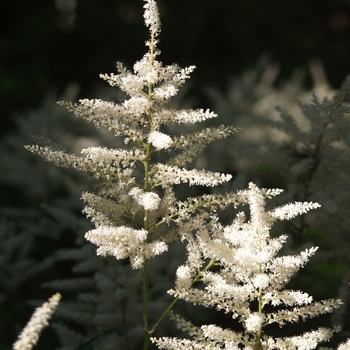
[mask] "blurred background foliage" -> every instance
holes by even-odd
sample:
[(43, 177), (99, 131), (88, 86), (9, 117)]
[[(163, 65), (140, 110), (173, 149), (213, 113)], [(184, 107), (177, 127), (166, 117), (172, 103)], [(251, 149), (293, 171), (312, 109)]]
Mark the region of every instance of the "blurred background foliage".
[[(316, 57), (320, 59), (333, 86), (338, 87), (349, 72), (350, 52), (350, 2), (343, 0), (287, 0), (283, 1), (269, 0), (159, 0), (162, 23), (161, 47), (162, 53), (161, 58), (165, 64), (176, 62), (183, 66), (195, 64), (198, 68), (191, 81), (194, 94), (201, 95), (201, 86), (208, 84), (223, 87), (227, 84), (227, 77), (240, 73), (243, 69), (251, 68), (262, 54), (267, 53), (281, 66), (280, 79), (288, 76), (296, 66), (305, 66), (310, 58)], [(102, 83), (98, 76), (101, 72), (115, 72), (115, 61), (121, 61), (131, 65), (145, 53), (143, 44), (148, 35), (142, 19), (142, 0), (37, 0), (33, 0), (1, 1), (0, 8), (1, 17), (0, 26), (0, 112), (2, 120), (1, 132), (13, 128), (13, 113), (38, 105), (47, 90), (55, 86), (61, 92), (70, 81), (77, 81), (81, 87), (81, 96), (89, 96), (94, 88)]]

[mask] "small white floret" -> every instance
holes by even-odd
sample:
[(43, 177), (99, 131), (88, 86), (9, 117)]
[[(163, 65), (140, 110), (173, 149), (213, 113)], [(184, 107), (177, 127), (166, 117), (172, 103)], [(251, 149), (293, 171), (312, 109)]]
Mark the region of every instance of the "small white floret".
[(260, 288), (264, 289), (268, 287), (269, 283), (269, 278), (266, 274), (260, 273), (261, 274), (257, 274), (253, 279), (253, 281), (252, 281), (255, 288)]
[(165, 134), (158, 131), (152, 131), (149, 135), (148, 140), (155, 148), (159, 150), (162, 149), (166, 149), (170, 147), (172, 145), (173, 141), (170, 136)]
[(247, 331), (252, 332), (256, 332), (261, 328), (263, 321), (263, 317), (261, 314), (255, 313), (253, 313), (246, 319), (245, 324)]
[(129, 191), (129, 195), (135, 199), (139, 205), (143, 206), (145, 210), (154, 210), (158, 209), (161, 200), (157, 193), (151, 192), (145, 192), (139, 188), (135, 187)]
[(177, 288), (181, 289), (183, 288), (187, 289), (191, 287), (192, 283), (192, 276), (191, 271), (189, 267), (185, 265), (180, 265), (182, 266), (179, 266), (176, 272), (176, 282)]

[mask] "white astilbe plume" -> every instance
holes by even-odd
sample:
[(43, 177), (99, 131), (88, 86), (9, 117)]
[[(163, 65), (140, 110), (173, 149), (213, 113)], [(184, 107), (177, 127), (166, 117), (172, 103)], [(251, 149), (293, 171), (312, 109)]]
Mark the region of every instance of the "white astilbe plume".
[[(322, 328), (296, 336), (279, 338), (264, 333), (265, 327), (271, 324), (284, 325), (331, 312), (343, 303), (339, 300), (330, 299), (316, 302), (305, 292), (285, 289), (286, 285), (297, 271), (307, 263), (311, 256), (315, 254), (317, 247), (307, 249), (296, 255), (282, 256), (277, 255), (288, 238), (284, 235), (274, 238), (270, 237), (270, 230), (276, 220), (287, 220), (319, 207), (318, 203), (300, 202), (287, 204), (268, 211), (264, 208), (266, 199), (278, 195), (282, 191), (261, 189), (251, 182), (248, 189), (237, 192), (237, 202), (249, 205), (250, 215), (248, 220), (243, 212), (239, 212), (231, 224), (223, 228), (215, 217), (201, 214), (196, 217), (199, 224), (182, 226), (182, 240), (187, 240), (188, 261), (178, 269), (175, 288), (169, 291), (170, 294), (191, 303), (215, 308), (230, 314), (242, 324), (244, 332), (240, 333), (230, 329), (225, 329), (212, 325), (188, 328), (183, 321), (176, 317), (176, 322), (180, 329), (187, 331), (191, 329), (190, 334), (194, 340), (170, 338), (151, 338), (160, 349), (175, 349), (174, 345), (187, 344), (196, 349), (272, 349), (314, 349), (321, 342), (328, 340), (339, 328), (330, 329)], [(195, 283), (200, 279), (204, 284), (204, 288), (195, 288)], [(221, 268), (213, 272), (209, 267), (215, 263)], [(270, 309), (278, 306), (277, 310)]]
[[(236, 128), (221, 126), (178, 136), (168, 135), (170, 129), (181, 124), (194, 124), (218, 117), (214, 112), (202, 108), (175, 110), (169, 107), (171, 100), (189, 78), (196, 66), (181, 68), (177, 64), (163, 65), (158, 47), (161, 28), (156, 0), (144, 0), (144, 22), (149, 31), (149, 38), (146, 42), (147, 52), (129, 69), (117, 62), (117, 73), (99, 75), (111, 86), (121, 90), (124, 101), (112, 102), (99, 99), (82, 99), (77, 103), (60, 103), (77, 116), (97, 127), (104, 127), (119, 139), (114, 144), (121, 148), (109, 148), (94, 144), (83, 149), (80, 156), (70, 153), (46, 139), (36, 138), (37, 144), (25, 148), (58, 166), (85, 172), (90, 176), (96, 193), (84, 192), (82, 196), (85, 206), (83, 211), (95, 227), (84, 234), (85, 238), (94, 245), (98, 256), (116, 258), (94, 261), (84, 258), (90, 251), (80, 251), (80, 259), (75, 269), (85, 274), (89, 272), (95, 277), (57, 282), (70, 290), (76, 287), (98, 287), (93, 295), (86, 293), (79, 295), (80, 301), (87, 304), (80, 310), (81, 302), (68, 317), (84, 323), (88, 334), (103, 335), (107, 344), (112, 328), (117, 339), (124, 337), (123, 341), (95, 348), (123, 348), (140, 347), (139, 333), (144, 335), (143, 349), (148, 349), (148, 342), (159, 323), (179, 299), (217, 309), (228, 314), (241, 325), (241, 332), (212, 325), (195, 326), (179, 317), (174, 317), (178, 328), (188, 332), (192, 339), (166, 338), (151, 338), (158, 347), (166, 349), (250, 349), (314, 349), (319, 342), (328, 340), (337, 329), (320, 328), (300, 335), (276, 338), (267, 334), (268, 325), (282, 326), (332, 311), (340, 305), (340, 301), (331, 299), (313, 302), (312, 297), (303, 291), (285, 289), (292, 276), (316, 253), (317, 247), (302, 250), (298, 255), (279, 256), (288, 236), (270, 237), (270, 230), (275, 221), (291, 219), (318, 207), (318, 203), (304, 202), (291, 203), (271, 210), (265, 210), (265, 200), (281, 193), (278, 189), (271, 190), (261, 189), (251, 183), (247, 190), (226, 194), (213, 193), (181, 200), (176, 199), (174, 185), (183, 184), (213, 187), (231, 181), (232, 175), (188, 168), (188, 163), (194, 162), (203, 152), (207, 143), (225, 138), (237, 132)], [(187, 261), (177, 269), (175, 287), (168, 292), (177, 298), (158, 319), (152, 304), (161, 303), (157, 298), (165, 288), (163, 282), (175, 258), (158, 274), (150, 278), (148, 260), (167, 251), (168, 244), (180, 239), (187, 242)], [(230, 225), (223, 227), (215, 213), (217, 209), (224, 209), (230, 205), (246, 204), (250, 210), (249, 216), (240, 211)], [(38, 314), (43, 313), (47, 318), (37, 316), (30, 322), (33, 336), (24, 333), (22, 337), (31, 347), (53, 311), (48, 303)], [(318, 168), (320, 144), (316, 143), (309, 148), (316, 151), (311, 159), (298, 166), (294, 166), (291, 173), (298, 177), (310, 168)], [(319, 127), (320, 113), (311, 113), (320, 132), (316, 142), (324, 141), (323, 127)], [(62, 327), (66, 346), (82, 348), (68, 343), (73, 332), (67, 327)], [(114, 260), (129, 259), (132, 269), (142, 269), (141, 273), (132, 274), (128, 266)], [(311, 133), (307, 139), (303, 133), (298, 133), (302, 140), (316, 139)], [(336, 106), (326, 103), (323, 108), (333, 112)], [(138, 319), (143, 319), (145, 323), (134, 326)], [(141, 310), (142, 315), (136, 315), (135, 310)], [(283, 119), (291, 120), (286, 114)], [(315, 191), (301, 191), (308, 194)], [(200, 288), (195, 287), (200, 280)], [(326, 122), (333, 125), (332, 119)], [(97, 312), (91, 317), (92, 310)]]
[(174, 184), (187, 183), (191, 186), (195, 185), (210, 186), (215, 186), (228, 181), (233, 177), (229, 174), (224, 174), (216, 172), (211, 172), (203, 170), (195, 170), (197, 169), (188, 170), (184, 168), (181, 168), (158, 163), (155, 167), (156, 171), (155, 178), (158, 184), (164, 187), (170, 186)]
[(250, 332), (255, 333), (259, 331), (260, 328), (261, 330), (264, 320), (262, 314), (256, 313), (257, 312), (250, 314), (245, 321), (245, 326), (247, 331)]
[(58, 305), (61, 298), (61, 294), (57, 293), (41, 306), (37, 308), (33, 314), (30, 320), (20, 334), (17, 341), (13, 345), (13, 350), (31, 350), (37, 343), (40, 334), (43, 329), (48, 326), (48, 322)]
[(145, 242), (147, 235), (147, 231), (143, 229), (136, 230), (125, 226), (115, 227), (101, 226), (97, 228), (89, 231), (85, 235), (86, 239), (98, 246), (96, 254), (103, 257), (110, 255), (115, 257), (117, 259), (123, 259), (130, 258), (132, 267), (137, 269), (142, 268), (143, 264), (145, 258), (150, 259), (162, 253), (167, 250), (167, 245), (163, 242), (157, 241), (147, 244)]
[[(197, 205), (187, 206), (175, 199), (173, 186), (181, 183), (204, 186), (216, 186), (231, 180), (232, 175), (186, 168), (187, 164), (196, 160), (202, 153), (207, 144), (234, 134), (237, 130), (232, 127), (207, 128), (202, 132), (198, 132), (174, 139), (165, 132), (160, 131), (161, 127), (165, 129), (168, 124), (198, 123), (218, 116), (214, 113), (205, 109), (187, 110), (174, 110), (167, 107), (169, 101), (190, 76), (195, 67), (180, 68), (177, 64), (165, 65), (156, 59), (160, 52), (157, 47), (160, 30), (160, 22), (157, 4), (155, 0), (145, 0), (144, 9), (145, 24), (149, 30), (149, 39), (146, 43), (148, 50), (133, 66), (133, 71), (129, 71), (121, 63), (117, 64), (117, 74), (102, 74), (101, 78), (124, 92), (127, 97), (122, 103), (118, 103), (96, 99), (82, 99), (76, 104), (60, 102), (70, 111), (98, 127), (103, 126), (122, 139), (128, 145), (124, 148), (90, 147), (84, 148), (79, 156), (67, 152), (48, 140), (36, 137), (37, 144), (26, 148), (59, 166), (72, 168), (88, 173), (97, 183), (98, 194), (85, 192), (82, 197), (87, 203), (83, 211), (96, 227), (84, 236), (98, 246), (97, 254), (101, 256), (111, 255), (118, 259), (130, 258), (133, 267), (142, 267), (142, 259), (150, 258), (165, 251), (167, 247), (161, 237), (169, 224), (173, 222), (180, 224), (190, 219), (192, 215), (204, 208), (208, 209), (225, 206), (230, 203), (221, 203), (213, 197), (201, 197)], [(157, 158), (161, 152), (171, 154), (171, 158), (162, 157), (162, 163)], [(177, 234), (173, 232), (168, 235), (172, 241)], [(163, 196), (166, 192), (168, 197)]]
[[(231, 181), (232, 175), (186, 167), (196, 161), (210, 142), (225, 138), (236, 133), (237, 129), (231, 126), (209, 127), (202, 132), (198, 131), (175, 137), (169, 134), (169, 130), (181, 124), (196, 124), (218, 116), (206, 108), (175, 110), (169, 107), (170, 102), (194, 71), (195, 66), (181, 68), (176, 64), (164, 65), (158, 58), (161, 52), (158, 48), (161, 25), (156, 0), (144, 0), (144, 22), (149, 31), (149, 37), (146, 43), (147, 52), (129, 70), (121, 63), (117, 63), (117, 73), (99, 75), (112, 87), (120, 89), (125, 100), (118, 102), (104, 101), (100, 99), (82, 99), (75, 103), (59, 102), (74, 114), (97, 127), (103, 127), (117, 137), (115, 144), (119, 148), (109, 148), (96, 144), (83, 148), (80, 155), (68, 152), (47, 139), (36, 137), (36, 144), (25, 148), (60, 167), (70, 168), (87, 173), (92, 183), (94, 191), (83, 192), (82, 198), (85, 202), (84, 213), (91, 221), (94, 228), (85, 233), (85, 238), (96, 246), (96, 254), (101, 257), (113, 257), (118, 260), (129, 259), (132, 269), (142, 269), (142, 280), (139, 285), (142, 289), (143, 316), (144, 324), (139, 326), (145, 337), (144, 348), (147, 348), (149, 336), (153, 330), (149, 329), (150, 319), (156, 316), (153, 311), (148, 310), (148, 289), (160, 281), (151, 281), (148, 287), (148, 260), (167, 251), (169, 244), (179, 239), (181, 227), (192, 221), (196, 214), (224, 208), (236, 201), (236, 197), (217, 194), (208, 194), (196, 197), (191, 197), (181, 201), (176, 199), (174, 185), (183, 184), (213, 187)], [(178, 281), (186, 281), (194, 270), (192, 267), (189, 272), (185, 269), (177, 274)], [(111, 262), (115, 263), (113, 259), (106, 259), (101, 265), (110, 271), (114, 269)]]

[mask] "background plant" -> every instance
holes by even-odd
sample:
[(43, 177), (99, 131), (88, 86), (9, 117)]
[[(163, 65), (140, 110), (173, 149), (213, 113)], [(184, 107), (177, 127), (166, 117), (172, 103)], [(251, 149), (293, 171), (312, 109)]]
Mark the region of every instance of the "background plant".
[[(187, 0), (162, 0), (159, 4), (163, 20), (162, 34), (163, 62), (177, 61), (183, 67), (195, 62), (200, 69), (191, 79), (191, 97), (198, 99), (199, 107), (209, 103), (203, 99), (202, 87), (208, 84), (215, 85), (222, 89), (226, 88), (228, 75), (236, 75), (252, 67), (261, 54), (267, 52), (273, 59), (281, 64), (280, 80), (286, 79), (296, 66), (306, 66), (310, 57), (317, 57), (323, 62), (332, 86), (338, 87), (348, 73), (350, 52), (348, 44), (350, 35), (348, 17), (349, 3), (345, 0), (326, 0), (320, 5), (318, 1), (286, 0), (282, 7), (280, 1), (270, 0), (266, 4), (258, 0), (253, 0), (248, 4), (243, 0), (235, 1), (223, 0), (219, 3), (213, 0), (189, 4)], [(1, 132), (14, 131), (13, 115), (29, 108), (36, 108), (47, 91), (54, 86), (61, 93), (72, 79), (81, 84), (81, 96), (91, 96), (100, 83), (96, 73), (112, 70), (116, 59), (131, 64), (140, 57), (140, 49), (144, 40), (140, 0), (113, 0), (103, 3), (90, 1), (78, 3), (72, 0), (39, 0), (35, 5), (24, 0), (19, 0), (16, 4), (9, 2), (2, 4), (1, 10), (5, 19), (1, 24), (0, 41), (4, 49), (0, 54), (2, 83), (0, 90), (0, 113), (3, 119)], [(63, 27), (61, 17), (74, 20), (74, 27)], [(215, 22), (215, 26), (208, 25)]]

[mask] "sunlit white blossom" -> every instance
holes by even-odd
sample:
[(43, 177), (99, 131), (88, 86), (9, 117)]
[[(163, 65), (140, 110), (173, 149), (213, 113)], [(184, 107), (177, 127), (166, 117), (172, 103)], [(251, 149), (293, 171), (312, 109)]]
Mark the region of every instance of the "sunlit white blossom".
[(157, 99), (161, 99), (166, 100), (173, 96), (174, 96), (177, 94), (178, 90), (174, 85), (170, 84), (162, 84), (162, 85), (156, 88), (155, 89), (153, 93), (154, 98)]
[(319, 208), (321, 204), (317, 203), (311, 202), (308, 203), (297, 202), (289, 204), (279, 207), (272, 211), (272, 215), (273, 215), (281, 220), (289, 220), (293, 218), (298, 215), (307, 213), (309, 210)]
[(255, 288), (259, 288), (266, 289), (269, 283), (269, 278), (266, 274), (260, 273), (253, 277), (253, 278), (252, 282)]
[(166, 243), (164, 243), (166, 242), (156, 241), (145, 245), (144, 250), (145, 248), (144, 256), (148, 259), (150, 259), (158, 255), (159, 255), (168, 250), (168, 247)]
[(187, 111), (183, 110), (177, 111), (174, 115), (174, 121), (178, 123), (195, 123), (205, 121), (205, 120), (217, 117), (217, 114), (208, 110), (208, 108), (205, 112), (203, 109), (193, 110)]
[(122, 259), (127, 258), (129, 254), (134, 254), (144, 241), (147, 236), (147, 231), (143, 229), (138, 230), (128, 227), (124, 226), (116, 227), (100, 226), (95, 229), (89, 231), (85, 234), (85, 238), (93, 243), (98, 246), (97, 254), (103, 256), (110, 255), (114, 256), (118, 259)]
[(157, 193), (151, 192), (145, 192), (139, 188), (135, 187), (129, 191), (129, 195), (133, 197), (138, 203), (139, 204), (143, 206), (145, 210), (154, 210), (158, 209), (161, 200)]
[(250, 332), (257, 332), (261, 327), (264, 320), (262, 315), (258, 313), (253, 313), (249, 315), (249, 316), (245, 321), (245, 325), (247, 330)]
[(210, 186), (215, 186), (222, 183), (229, 181), (233, 176), (229, 174), (224, 174), (216, 172), (212, 172), (203, 170), (198, 170), (194, 169), (190, 170), (185, 169), (158, 163), (156, 166), (157, 168), (157, 173), (155, 176), (158, 180), (161, 185), (165, 187), (170, 185), (182, 183), (187, 183), (191, 186), (195, 185)]
[(136, 97), (132, 97), (129, 99), (124, 101), (123, 104), (126, 110), (133, 114), (140, 114), (144, 113), (148, 110), (150, 109), (151, 105), (150, 101), (144, 96), (140, 96)]
[(158, 131), (152, 131), (149, 135), (148, 140), (156, 149), (160, 150), (169, 148), (173, 142), (170, 136), (165, 134)]
[(192, 282), (192, 276), (191, 269), (187, 266), (182, 265), (178, 267), (176, 273), (176, 282), (177, 288), (188, 288), (191, 286)]
[[(316, 252), (317, 247), (306, 249), (298, 254), (287, 256), (280, 256), (279, 252), (287, 239), (286, 235), (270, 238), (270, 231), (275, 221), (288, 219), (319, 207), (314, 203), (297, 203), (279, 207), (271, 211), (265, 211), (265, 200), (282, 192), (278, 189), (270, 190), (262, 189), (250, 182), (248, 189), (237, 192), (237, 199), (243, 204), (249, 204), (249, 218), (242, 212), (238, 213), (232, 224), (222, 227), (214, 216), (209, 217), (201, 216), (207, 219), (207, 223), (195, 226), (183, 226), (183, 239), (188, 241), (188, 259), (178, 272), (177, 281), (174, 289), (167, 291), (172, 295), (191, 303), (211, 307), (229, 314), (244, 325), (245, 332), (239, 332), (210, 325), (206, 325), (193, 329), (185, 328), (183, 322), (179, 322), (180, 328), (188, 332), (192, 337), (190, 344), (193, 349), (220, 348), (239, 349), (314, 349), (319, 342), (329, 339), (339, 328), (323, 329), (307, 332), (300, 336), (280, 338), (269, 337), (264, 327), (274, 323), (281, 327), (288, 323), (294, 323), (326, 313), (331, 312), (343, 303), (339, 300), (329, 299), (316, 302), (306, 293), (284, 288), (291, 278), (310, 258)], [(190, 282), (187, 273), (202, 269), (208, 261), (215, 261), (220, 268), (214, 271), (205, 271), (200, 275), (204, 288), (198, 288)], [(160, 348), (175, 349), (174, 345), (182, 344), (183, 339), (170, 338), (152, 339)], [(267, 304), (270, 310), (264, 310)], [(255, 311), (257, 305), (259, 312)]]
[(349, 339), (344, 343), (340, 344), (337, 348), (337, 350), (349, 350), (350, 348), (350, 339)]

